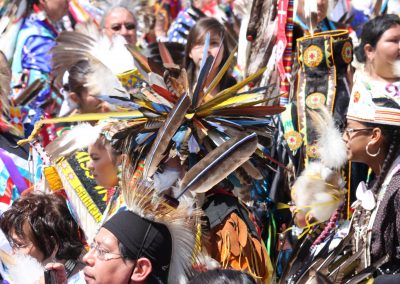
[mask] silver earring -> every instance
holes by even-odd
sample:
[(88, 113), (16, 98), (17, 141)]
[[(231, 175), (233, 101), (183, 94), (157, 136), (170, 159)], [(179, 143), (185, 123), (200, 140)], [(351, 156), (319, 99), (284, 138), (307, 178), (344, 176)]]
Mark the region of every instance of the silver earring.
[(377, 152), (373, 154), (369, 152), (368, 146), (369, 147), (371, 143), (370, 141), (366, 146), (366, 152), (369, 156), (374, 157), (375, 157), (380, 154), (380, 147)]

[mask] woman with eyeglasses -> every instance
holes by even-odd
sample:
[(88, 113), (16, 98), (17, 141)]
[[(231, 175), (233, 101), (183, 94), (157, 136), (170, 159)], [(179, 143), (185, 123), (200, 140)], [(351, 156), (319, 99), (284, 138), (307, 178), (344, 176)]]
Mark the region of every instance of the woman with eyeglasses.
[(84, 267), (81, 258), (84, 253), (84, 236), (83, 232), (75, 221), (69, 210), (68, 206), (63, 196), (56, 194), (30, 193), (15, 201), (12, 205), (0, 218), (0, 227), (6, 236), (10, 243), (14, 253), (29, 255), (37, 260), (40, 264), (45, 265), (50, 262), (56, 262), (65, 265), (67, 277), (74, 275)]
[(111, 40), (114, 35), (122, 35), (125, 39), (128, 44), (132, 46), (136, 45), (137, 37), (136, 30), (137, 22), (134, 15), (127, 7), (121, 6), (115, 6), (108, 10), (105, 14), (103, 18), (103, 31)]
[[(391, 274), (399, 272), (400, 266), (400, 212), (399, 208), (400, 204), (400, 103), (399, 97), (391, 98), (388, 94), (372, 92), (367, 85), (358, 82), (353, 89), (347, 115), (347, 125), (343, 134), (343, 139), (346, 143), (348, 159), (368, 165), (375, 175), (374, 180), (367, 184), (361, 182), (358, 186), (356, 194), (357, 200), (353, 205), (354, 213), (352, 219), (352, 240), (354, 253), (360, 253), (360, 264), (357, 268), (358, 272), (367, 267), (378, 266), (376, 274)], [(355, 259), (352, 264), (356, 263)]]

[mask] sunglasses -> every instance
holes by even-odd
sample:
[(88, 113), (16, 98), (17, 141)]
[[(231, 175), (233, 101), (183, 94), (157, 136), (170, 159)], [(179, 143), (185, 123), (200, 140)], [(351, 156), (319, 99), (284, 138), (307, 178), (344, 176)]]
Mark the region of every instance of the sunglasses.
[(108, 27), (112, 30), (117, 32), (121, 30), (122, 29), (122, 25), (124, 25), (127, 30), (132, 30), (136, 29), (136, 24), (131, 22), (127, 22), (129, 23), (125, 23), (115, 24), (110, 27)]

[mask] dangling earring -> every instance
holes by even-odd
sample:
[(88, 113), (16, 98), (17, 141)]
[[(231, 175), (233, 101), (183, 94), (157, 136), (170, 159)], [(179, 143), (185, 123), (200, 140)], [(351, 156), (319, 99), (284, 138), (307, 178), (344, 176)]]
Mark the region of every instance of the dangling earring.
[(369, 156), (374, 157), (375, 157), (380, 154), (380, 147), (377, 152), (373, 154), (369, 152), (368, 146), (369, 147), (371, 144), (371, 140), (366, 146), (366, 152)]

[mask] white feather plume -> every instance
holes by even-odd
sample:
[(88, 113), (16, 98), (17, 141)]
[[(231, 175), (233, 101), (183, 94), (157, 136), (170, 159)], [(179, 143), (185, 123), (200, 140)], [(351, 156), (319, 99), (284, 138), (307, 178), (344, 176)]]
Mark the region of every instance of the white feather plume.
[(321, 222), (327, 221), (335, 211), (344, 201), (343, 180), (339, 171), (330, 169), (328, 168), (320, 162), (311, 162), (297, 179), (292, 189), (291, 195), (297, 209), (306, 214), (309, 213), (312, 217)]
[(312, 120), (312, 124), (315, 129), (317, 133), (317, 146), (319, 154), (320, 159), (323, 165), (329, 168), (333, 168), (337, 169), (341, 167), (346, 163), (347, 159), (347, 152), (345, 143), (342, 138), (342, 135), (339, 130), (335, 124), (333, 117), (324, 106), (318, 111), (309, 111), (309, 114)]
[(60, 157), (64, 157), (80, 149), (85, 148), (92, 144), (94, 144), (99, 137), (101, 132), (101, 126), (97, 125), (93, 126), (87, 123), (83, 123), (76, 126), (71, 130), (64, 136), (59, 137), (50, 143), (45, 149), (46, 152), (50, 158), (53, 162)]
[(336, 126), (333, 118), (326, 108), (322, 108), (317, 111), (308, 111), (312, 120), (312, 124), (316, 131), (317, 135), (317, 147), (319, 155), (319, 160), (310, 162), (295, 182), (292, 189), (291, 195), (297, 209), (321, 222), (327, 221), (334, 212), (344, 201), (344, 183), (339, 169), (344, 165), (347, 160), (347, 153), (346, 146), (339, 131)]
[(44, 267), (34, 258), (28, 255), (20, 254), (10, 255), (2, 251), (0, 255), (1, 261), (6, 265), (7, 269), (7, 273), (5, 277), (9, 280), (14, 284), (30, 284), (39, 283), (40, 278), (44, 276)]
[(99, 33), (93, 23), (88, 23), (76, 29), (81, 32), (73, 32), (67, 31), (60, 34), (56, 40), (57, 44), (52, 50), (52, 59), (53, 71), (58, 81), (62, 77), (64, 73), (81, 60), (88, 60), (90, 67), (90, 71), (86, 76), (86, 82), (85, 87), (87, 87), (91, 95), (100, 96), (102, 100), (107, 101), (107, 97), (122, 98), (124, 102), (131, 97), (116, 76), (118, 74), (135, 69), (134, 60), (130, 53), (125, 46), (126, 42), (122, 36), (115, 36), (112, 41), (106, 36)]

